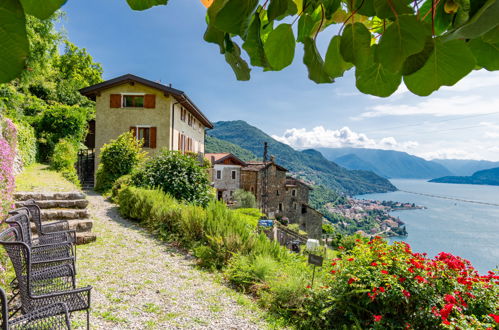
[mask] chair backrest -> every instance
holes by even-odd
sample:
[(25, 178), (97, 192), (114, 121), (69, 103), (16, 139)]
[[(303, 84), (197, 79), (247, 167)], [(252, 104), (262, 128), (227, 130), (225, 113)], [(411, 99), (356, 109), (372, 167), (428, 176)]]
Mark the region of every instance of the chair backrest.
[(30, 259), (31, 257), (30, 252), (30, 248), (27, 244), (23, 242), (20, 234), (15, 226), (13, 226), (0, 233), (0, 245), (2, 245), (8, 254), (14, 268), (18, 285), (21, 295), (21, 301), (24, 306), (25, 302), (28, 296), (29, 276), (31, 270)]
[(23, 213), (19, 213), (8, 218), (4, 221), (7, 223), (11, 226), (15, 227), (20, 235), (20, 239), (30, 247), (32, 246), (32, 239), (30, 223), (29, 219), (27, 214)]
[(5, 330), (9, 329), (8, 328), (8, 303), (6, 295), (4, 290), (0, 288), (0, 294), (1, 310), (1, 314), (0, 323), (1, 327), (0, 329)]
[(31, 221), (35, 222), (36, 228), (38, 233), (42, 233), (41, 215), (41, 211), (39, 206), (37, 205), (35, 200), (31, 199), (24, 203), (24, 207), (28, 209), (31, 216)]

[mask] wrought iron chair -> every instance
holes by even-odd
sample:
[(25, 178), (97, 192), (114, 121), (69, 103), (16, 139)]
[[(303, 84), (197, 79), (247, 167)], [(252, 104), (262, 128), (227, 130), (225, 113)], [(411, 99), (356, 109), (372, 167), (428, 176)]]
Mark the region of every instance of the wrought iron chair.
[(14, 319), (9, 319), (9, 313), (6, 294), (0, 287), (0, 294), (1, 312), (0, 325), (2, 330), (33, 329), (52, 329), (56, 330), (71, 329), (67, 307), (64, 303), (57, 303), (43, 307), (37, 310), (23, 315)]
[(86, 311), (87, 315), (87, 329), (89, 329), (90, 321), (90, 316), (89, 312), (90, 306), (91, 286), (76, 288), (74, 272), (70, 265), (64, 264), (51, 267), (35, 271), (33, 271), (32, 255), (32, 249), (25, 243), (21, 239), (20, 235), (15, 227), (11, 227), (0, 234), (0, 244), (4, 247), (8, 254), (14, 268), (18, 284), (21, 304), (21, 311), (25, 314), (39, 309), (55, 303), (63, 303), (67, 306), (68, 312)]

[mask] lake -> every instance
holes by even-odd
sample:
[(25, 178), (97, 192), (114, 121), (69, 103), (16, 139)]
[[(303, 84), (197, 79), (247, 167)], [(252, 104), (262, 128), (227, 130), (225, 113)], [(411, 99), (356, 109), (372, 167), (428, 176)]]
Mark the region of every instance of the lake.
[[(405, 222), (409, 236), (402, 238), (390, 238), (391, 242), (396, 240), (408, 242), (415, 252), (426, 252), (432, 257), (442, 251), (448, 252), (471, 261), (474, 266), (480, 273), (484, 273), (495, 268), (499, 265), (499, 206), (486, 205), (436, 198), (399, 191), (387, 193), (355, 196), (360, 199), (389, 200), (403, 202), (409, 202), (426, 207), (426, 209), (409, 210), (392, 212), (391, 214), (398, 217)], [(471, 185), (432, 183), (421, 180), (392, 179), (391, 182), (399, 189), (411, 192), (429, 194), (496, 204), (499, 204), (499, 186)]]

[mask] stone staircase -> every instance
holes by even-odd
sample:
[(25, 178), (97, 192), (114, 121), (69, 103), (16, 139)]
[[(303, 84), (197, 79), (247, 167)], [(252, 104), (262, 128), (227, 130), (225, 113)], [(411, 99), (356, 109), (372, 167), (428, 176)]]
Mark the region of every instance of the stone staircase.
[(54, 192), (56, 193), (46, 192), (41, 193), (35, 192), (16, 192), (14, 196), (16, 208), (22, 207), (27, 200), (34, 199), (41, 210), (41, 218), (42, 222), (50, 223), (56, 221), (64, 220), (68, 221), (70, 229), (76, 230), (77, 234), (77, 244), (86, 244), (96, 240), (96, 235), (91, 232), (93, 225), (93, 221), (89, 219), (89, 214), (87, 209), (88, 201), (85, 194), (81, 192)]

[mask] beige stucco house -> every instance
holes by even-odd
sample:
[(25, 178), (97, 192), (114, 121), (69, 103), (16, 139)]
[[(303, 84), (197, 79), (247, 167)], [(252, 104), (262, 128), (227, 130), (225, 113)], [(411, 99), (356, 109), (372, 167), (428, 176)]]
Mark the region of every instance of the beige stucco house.
[(217, 190), (217, 198), (229, 204), (233, 199), (234, 192), (241, 187), (241, 168), (247, 164), (231, 153), (206, 153), (204, 158), (208, 159), (212, 167), (211, 174), (211, 179), (213, 187)]
[(184, 152), (204, 153), (205, 129), (213, 128), (212, 124), (196, 105), (189, 98), (183, 91), (130, 74), (121, 76), (89, 87), (81, 89), (80, 92), (96, 102), (95, 134), (96, 166), (98, 161), (100, 149), (103, 145), (126, 131), (132, 131), (138, 139), (144, 139), (144, 150), (151, 154), (162, 148)]

